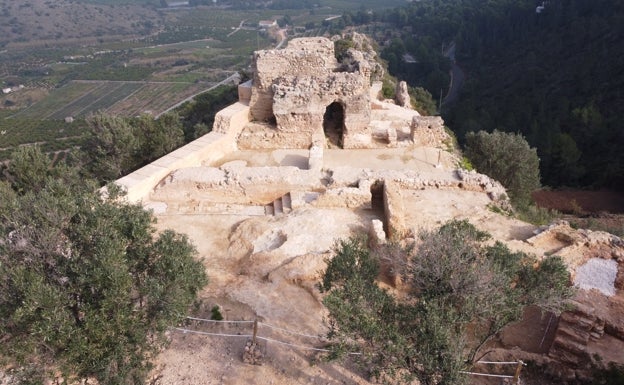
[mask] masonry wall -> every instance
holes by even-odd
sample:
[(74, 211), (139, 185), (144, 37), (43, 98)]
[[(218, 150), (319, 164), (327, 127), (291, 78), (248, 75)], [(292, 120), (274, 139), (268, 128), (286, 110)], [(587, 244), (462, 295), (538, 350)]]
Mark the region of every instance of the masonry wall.
[(400, 239), (406, 233), (405, 218), (405, 211), (400, 186), (392, 180), (385, 180), (383, 194), (384, 210), (388, 231), (387, 235), (389, 239)]
[(250, 112), (253, 120), (266, 121), (273, 118), (273, 93), (272, 86), (276, 78), (289, 75), (296, 76), (308, 76), (322, 78), (326, 77), (331, 70), (337, 66), (337, 62), (334, 56), (334, 49), (333, 42), (325, 38), (312, 39), (294, 39), (290, 41), (286, 50), (264, 50), (255, 52), (252, 66), (253, 76), (253, 86), (250, 104)]
[(303, 78), (295, 76), (283, 76), (278, 84), (273, 85), (273, 111), (277, 125), (277, 130), (281, 133), (290, 133), (304, 136), (310, 141), (307, 146), (311, 144), (312, 136), (316, 133), (323, 134), (323, 119), (327, 106), (334, 102), (338, 102), (343, 105), (345, 118), (344, 122), (343, 143), (343, 148), (365, 148), (370, 145), (371, 137), (371, 131), (369, 127), (370, 117), (370, 100), (369, 85), (359, 73), (333, 73), (317, 78)]
[(125, 189), (127, 193), (126, 199), (130, 202), (139, 202), (149, 197), (155, 186), (164, 178), (172, 172), (182, 168), (199, 166), (203, 163), (210, 163), (216, 161), (232, 151), (236, 150), (236, 138), (242, 129), (249, 121), (249, 107), (241, 103), (236, 103), (220, 111), (215, 117), (213, 131), (190, 143), (119, 179), (115, 183)]

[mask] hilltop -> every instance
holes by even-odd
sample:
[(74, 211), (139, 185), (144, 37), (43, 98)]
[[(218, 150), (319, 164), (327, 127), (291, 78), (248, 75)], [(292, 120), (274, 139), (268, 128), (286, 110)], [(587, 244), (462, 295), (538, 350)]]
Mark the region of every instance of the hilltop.
[[(159, 227), (184, 230), (196, 244), (212, 283), (200, 294), (201, 304), (184, 325), (171, 331), (172, 344), (158, 359), (153, 382), (189, 384), (213, 382), (222, 384), (313, 383), (369, 384), (366, 374), (351, 363), (344, 366), (322, 362), (317, 350), (325, 347), (326, 312), (317, 286), (327, 258), (332, 255), (336, 240), (363, 233), (379, 243), (391, 237), (413, 237), (422, 229), (433, 229), (451, 219), (465, 219), (511, 249), (545, 257), (552, 254), (562, 255), (574, 281), (583, 288), (574, 300), (575, 309), (560, 316), (529, 308), (521, 322), (506, 329), (482, 351), (493, 361), (530, 360), (551, 376), (581, 381), (588, 378), (590, 357), (596, 353), (606, 361), (622, 362), (617, 353), (623, 349), (621, 312), (624, 306), (622, 271), (624, 245), (619, 238), (605, 233), (575, 230), (563, 222), (544, 229), (516, 219), (495, 208), (505, 200), (501, 185), (485, 176), (456, 169), (458, 160), (449, 143), (439, 118), (419, 116), (417, 112), (377, 98), (382, 84), (374, 82), (370, 90), (355, 79), (369, 74), (367, 60), (353, 52), (355, 70), (337, 71), (335, 81), (326, 84), (327, 66), (335, 65), (325, 38), (295, 40), (286, 50), (256, 52), (253, 83), (239, 85), (239, 102), (217, 113), (213, 133), (117, 181), (128, 189), (128, 197), (155, 211)], [(258, 332), (264, 357), (262, 367), (245, 364), (242, 359), (253, 319), (260, 321)], [(401, 291), (392, 278), (378, 282), (392, 293)], [(215, 307), (227, 322), (222, 325), (211, 321)], [(266, 120), (249, 120), (262, 115)], [(536, 373), (525, 373), (528, 380)]]

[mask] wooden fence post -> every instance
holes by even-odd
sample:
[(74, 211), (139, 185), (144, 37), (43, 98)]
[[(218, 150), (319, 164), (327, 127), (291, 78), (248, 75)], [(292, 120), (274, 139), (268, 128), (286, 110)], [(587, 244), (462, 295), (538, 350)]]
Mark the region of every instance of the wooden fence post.
[(256, 344), (257, 328), (258, 328), (257, 317), (255, 320), (254, 318), (253, 329), (252, 343), (255, 347)]
[(524, 364), (525, 363), (521, 360), (518, 360), (516, 369), (513, 380), (513, 384), (515, 385), (519, 385), (520, 383), (520, 374), (522, 367)]

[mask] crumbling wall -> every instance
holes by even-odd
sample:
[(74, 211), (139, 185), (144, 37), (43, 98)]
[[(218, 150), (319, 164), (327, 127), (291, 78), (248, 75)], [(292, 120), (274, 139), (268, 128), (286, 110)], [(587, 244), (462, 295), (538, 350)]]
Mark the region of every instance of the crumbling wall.
[(305, 76), (322, 78), (338, 66), (334, 53), (334, 44), (329, 39), (318, 37), (320, 38), (303, 38), (291, 40), (287, 48), (282, 50), (263, 50), (255, 52), (252, 63), (253, 79), (253, 86), (250, 104), (250, 112), (253, 120), (266, 121), (273, 118), (273, 91), (272, 86), (277, 78), (284, 76)]
[(327, 189), (324, 193), (320, 195), (314, 203), (315, 207), (342, 207), (353, 208), (370, 209), (371, 205), (372, 195), (370, 189), (371, 183), (367, 180), (360, 180), (357, 187), (336, 187)]
[(237, 90), (238, 88), (238, 101), (244, 104), (249, 105), (251, 99), (252, 89), (252, 80), (248, 80), (248, 81), (239, 84)]
[(405, 216), (405, 211), (400, 186), (395, 182), (391, 180), (386, 180), (384, 183), (383, 197), (384, 201), (384, 214), (385, 214), (388, 231), (387, 235), (389, 239), (399, 239), (406, 233)]
[(397, 85), (395, 92), (395, 101), (397, 105), (407, 108), (411, 108), (411, 98), (408, 91), (407, 83), (404, 81), (400, 81)]
[(438, 116), (414, 116), (411, 125), (411, 139), (414, 144), (418, 146), (438, 147), (442, 147), (452, 139), (445, 130), (444, 127), (444, 122), (442, 118)]
[[(254, 55), (253, 68), (254, 74), (250, 100), (250, 113), (253, 120), (259, 122), (275, 122), (274, 131), (278, 132), (277, 138), (284, 141), (275, 144), (283, 148), (297, 148), (306, 147), (312, 144), (314, 136), (323, 134), (324, 115), (328, 106), (337, 101), (344, 109), (344, 118), (341, 141), (344, 148), (368, 148), (371, 142), (370, 115), (370, 83), (371, 67), (361, 52), (349, 51), (353, 60), (352, 67), (339, 69), (334, 54), (334, 42), (325, 38), (301, 38), (292, 40), (287, 49), (258, 51)], [(261, 134), (269, 137), (271, 131), (267, 130)]]
[(276, 198), (293, 190), (302, 190), (320, 188), (321, 184), (317, 174), (291, 166), (269, 167), (205, 167), (183, 168), (172, 173), (160, 183), (151, 195), (151, 200), (172, 202), (190, 200), (204, 201), (212, 203), (241, 204), (267, 204)]
[(314, 134), (318, 133), (322, 135), (324, 115), (327, 107), (334, 102), (338, 102), (344, 107), (344, 127), (342, 135), (344, 148), (356, 148), (367, 147), (371, 140), (371, 131), (369, 127), (370, 117), (370, 98), (367, 81), (358, 73), (333, 73), (319, 78), (292, 76), (284, 76), (274, 85), (273, 110), (277, 125), (277, 129), (282, 133), (290, 133), (304, 136), (311, 141)]
[[(624, 281), (620, 279), (624, 274), (624, 241), (617, 236), (604, 232), (572, 228), (566, 221), (557, 221), (549, 226), (542, 228), (540, 233), (526, 241), (546, 255), (552, 254), (561, 257), (571, 275), (572, 282), (580, 288), (571, 303), (572, 309), (562, 313), (559, 318), (553, 343), (548, 352), (549, 357), (565, 365), (569, 377), (580, 375), (590, 369), (589, 364), (595, 354), (601, 357), (604, 364), (610, 361), (624, 363), (621, 354), (614, 354), (614, 346), (624, 347), (624, 296), (620, 293), (624, 288)], [(596, 261), (605, 263), (591, 264)]]

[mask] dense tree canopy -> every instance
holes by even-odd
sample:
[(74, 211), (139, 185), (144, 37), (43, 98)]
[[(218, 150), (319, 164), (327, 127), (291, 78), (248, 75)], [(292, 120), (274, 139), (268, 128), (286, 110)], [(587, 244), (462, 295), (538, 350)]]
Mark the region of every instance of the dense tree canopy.
[[(323, 276), (321, 287), (326, 294), (324, 303), (329, 311), (330, 339), (333, 343), (333, 356), (339, 356), (347, 352), (361, 352), (364, 363), (374, 376), (389, 377), (401, 381), (416, 377), (424, 384), (462, 384), (467, 379), (459, 372), (468, 368), (474, 359), (474, 355), (483, 344), (504, 326), (520, 318), (524, 307), (534, 304), (550, 311), (559, 312), (572, 292), (569, 283), (569, 275), (561, 259), (555, 256), (547, 257), (538, 263), (536, 258), (520, 252), (513, 252), (500, 242), (488, 246), (484, 241), (490, 236), (465, 221), (451, 221), (436, 230), (420, 232), (416, 247), (404, 249), (396, 245), (386, 245), (370, 250), (361, 239), (351, 239), (340, 242)], [(402, 277), (401, 299), (392, 295), (377, 284), (381, 268), (388, 270), (389, 265)]]
[[(624, 2), (609, 0), (551, 0), (543, 4), (540, 0), (431, 0), (411, 3), (403, 7), (367, 15), (347, 14), (340, 20), (344, 24), (362, 24), (373, 33), (383, 46), (382, 57), (387, 60), (392, 75), (428, 90), (437, 100), (449, 87), (448, 71), (452, 63), (444, 54), (454, 41), (456, 50), (454, 57), (466, 77), (457, 101), (443, 106), (442, 116), (463, 144), (465, 133), (482, 130), (521, 133), (538, 152), (543, 183), (552, 186), (606, 186), (624, 188), (624, 152), (619, 150), (624, 144), (624, 135), (621, 129), (621, 107), (624, 103), (624, 77), (621, 70), (624, 64)], [(392, 26), (382, 28), (370, 21)]]
[(96, 113), (87, 117), (86, 121), (88, 128), (86, 138), (80, 149), (80, 157), (83, 167), (83, 172), (103, 183), (111, 182), (161, 157), (211, 131), (216, 112), (237, 100), (237, 87), (221, 86), (214, 90), (199, 95), (191, 102), (186, 103), (174, 111), (155, 118), (147, 114), (136, 117), (124, 117), (114, 116), (103, 113)]
[(106, 182), (113, 181), (174, 150), (184, 144), (184, 133), (181, 120), (176, 113), (165, 114), (157, 120), (147, 115), (129, 118), (108, 115), (103, 113), (97, 113), (88, 117), (87, 122), (89, 129), (88, 135), (82, 147), (83, 160), (86, 170), (99, 180)]
[(39, 383), (52, 371), (62, 371), (65, 378), (95, 377), (103, 384), (141, 383), (149, 366), (149, 360), (165, 342), (163, 332), (183, 316), (206, 280), (202, 264), (194, 259), (195, 249), (185, 236), (171, 231), (156, 234), (152, 215), (137, 205), (129, 205), (118, 200), (119, 192), (111, 185), (108, 199), (103, 199), (97, 191), (97, 183), (81, 178), (75, 169), (52, 167), (48, 159), (35, 147), (26, 147), (18, 151), (0, 183), (0, 337), (2, 344), (0, 358), (17, 364), (26, 369), (22, 376), (31, 383)]
[(479, 172), (489, 175), (505, 186), (512, 201), (519, 206), (527, 206), (531, 201), (531, 193), (540, 187), (539, 166), (539, 159), (535, 149), (530, 147), (528, 143), (521, 135), (501, 132), (495, 130), (492, 134), (482, 131), (475, 133), (471, 132), (466, 135), (465, 155)]

